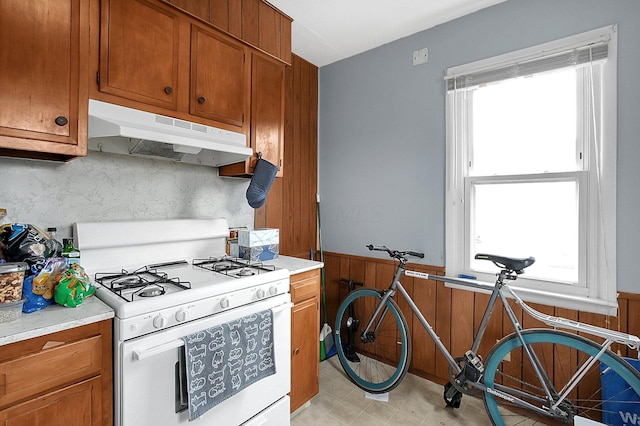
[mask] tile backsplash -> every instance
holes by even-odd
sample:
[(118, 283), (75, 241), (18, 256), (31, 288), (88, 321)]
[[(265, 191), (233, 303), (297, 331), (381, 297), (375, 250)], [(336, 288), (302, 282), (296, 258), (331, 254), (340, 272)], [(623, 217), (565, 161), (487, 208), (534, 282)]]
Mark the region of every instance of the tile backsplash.
[(176, 163), (165, 161), (123, 156), (90, 151), (87, 157), (76, 159), (68, 163), (60, 163), (8, 158), (0, 158), (0, 207), (8, 210), (7, 219), (36, 225), (45, 228), (56, 225), (59, 238), (71, 236), (73, 223), (81, 222), (157, 219), (226, 217), (230, 226), (253, 226), (254, 210), (248, 205), (245, 195), (249, 179), (220, 178), (216, 168)]

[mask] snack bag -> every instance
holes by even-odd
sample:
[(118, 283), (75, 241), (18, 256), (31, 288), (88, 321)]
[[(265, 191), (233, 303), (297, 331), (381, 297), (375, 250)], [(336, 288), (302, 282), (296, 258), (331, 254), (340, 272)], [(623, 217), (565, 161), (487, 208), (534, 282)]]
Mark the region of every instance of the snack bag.
[(30, 265), (40, 265), (40, 270), (44, 265), (45, 258), (55, 257), (60, 255), (62, 251), (62, 247), (61, 243), (51, 237), (48, 233), (33, 225), (18, 223), (13, 223), (8, 226), (4, 224), (0, 233), (7, 247), (7, 256), (9, 261), (16, 262), (26, 262)]
[(26, 299), (22, 307), (22, 313), (31, 313), (43, 309), (47, 307), (53, 303), (53, 299), (45, 299), (42, 295), (34, 294), (32, 289), (33, 287), (33, 280), (35, 277), (35, 275), (30, 275), (24, 279), (23, 284), (23, 297)]
[(59, 278), (58, 283), (55, 289), (55, 302), (64, 306), (71, 307), (76, 307), (80, 305), (85, 298), (95, 294), (95, 287), (91, 284), (89, 276), (85, 272), (83, 268), (78, 264), (74, 263), (67, 268)]
[(46, 260), (43, 267), (35, 277), (34, 276), (32, 290), (35, 295), (42, 295), (44, 299), (52, 300), (54, 295), (54, 290), (57, 283), (57, 279), (63, 272), (67, 266), (64, 258), (51, 258)]

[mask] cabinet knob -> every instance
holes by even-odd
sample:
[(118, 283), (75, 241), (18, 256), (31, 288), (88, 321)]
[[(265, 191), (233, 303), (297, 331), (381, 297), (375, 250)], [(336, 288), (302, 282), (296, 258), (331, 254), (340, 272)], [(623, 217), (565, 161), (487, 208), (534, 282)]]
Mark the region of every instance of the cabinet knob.
[(68, 121), (69, 120), (65, 117), (63, 116), (59, 116), (55, 118), (55, 123), (59, 126), (63, 126), (67, 125)]
[(294, 355), (298, 355), (300, 351), (300, 350), (301, 349), (297, 348), (293, 351)]
[(197, 99), (198, 103), (203, 104), (206, 102), (206, 98), (203, 96), (202, 96)]
[(172, 87), (168, 86), (164, 88), (164, 92), (168, 95), (172, 94), (173, 90)]

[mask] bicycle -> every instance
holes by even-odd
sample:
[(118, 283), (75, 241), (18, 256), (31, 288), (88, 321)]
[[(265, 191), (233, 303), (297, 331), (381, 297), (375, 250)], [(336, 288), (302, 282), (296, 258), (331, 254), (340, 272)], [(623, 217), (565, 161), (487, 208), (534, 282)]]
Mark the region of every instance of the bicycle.
[[(335, 341), (338, 358), (349, 379), (357, 386), (370, 393), (386, 393), (398, 386), (409, 369), (411, 354), (411, 341), (406, 320), (393, 296), (399, 292), (448, 362), (449, 380), (444, 389), (444, 400), (449, 407), (459, 408), (463, 394), (482, 396), (486, 411), (493, 425), (542, 423), (579, 424), (579, 419), (589, 419), (610, 424), (616, 416), (628, 415), (627, 424), (640, 424), (640, 393), (640, 374), (625, 360), (609, 349), (613, 343), (623, 344), (635, 350), (639, 350), (640, 340), (635, 336), (567, 319), (543, 314), (530, 307), (507, 285), (507, 281), (513, 281), (536, 261), (533, 257), (515, 258), (478, 253), (474, 258), (492, 261), (500, 270), (494, 285), (467, 279), (433, 275), (406, 269), (407, 256), (424, 258), (423, 252), (389, 250), (386, 246), (368, 245), (369, 250), (384, 251), (399, 262), (391, 284), (387, 289), (359, 288), (349, 293), (338, 309), (335, 327)], [(491, 295), (471, 347), (463, 356), (454, 358), (399, 281), (403, 274), (413, 277), (440, 281), (485, 290), (491, 287)], [(482, 360), (478, 352), (488, 321), (499, 299), (514, 331), (497, 342)], [(507, 301), (507, 295), (513, 298), (524, 312), (552, 328), (524, 329)], [(343, 330), (355, 332), (357, 357), (345, 353), (341, 336)], [(612, 393), (604, 380), (616, 376), (625, 383)], [(605, 339), (601, 344), (585, 337), (559, 328), (592, 335)], [(629, 413), (613, 409), (612, 401), (622, 402)], [(623, 391), (630, 393), (631, 397), (623, 396)]]

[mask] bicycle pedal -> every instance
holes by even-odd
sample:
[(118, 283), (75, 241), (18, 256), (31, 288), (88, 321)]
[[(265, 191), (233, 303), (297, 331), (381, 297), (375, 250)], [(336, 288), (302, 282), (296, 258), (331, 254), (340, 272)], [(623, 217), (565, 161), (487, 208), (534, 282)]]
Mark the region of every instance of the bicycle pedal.
[(444, 387), (444, 400), (447, 406), (454, 408), (459, 408), (461, 403), (462, 396), (463, 394), (459, 391), (449, 382)]
[(484, 367), (482, 362), (479, 356), (468, 350), (465, 354), (464, 376), (471, 382), (478, 382), (481, 378), (484, 373)]

